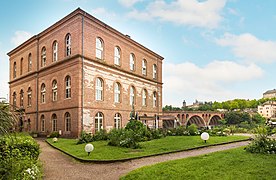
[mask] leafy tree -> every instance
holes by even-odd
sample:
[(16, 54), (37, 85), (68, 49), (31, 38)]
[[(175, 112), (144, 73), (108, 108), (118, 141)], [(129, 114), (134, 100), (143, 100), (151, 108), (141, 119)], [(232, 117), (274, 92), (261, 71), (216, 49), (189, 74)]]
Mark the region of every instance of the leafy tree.
[(15, 114), (16, 113), (12, 113), (9, 108), (9, 105), (2, 103), (0, 103), (0, 135), (8, 134), (10, 130), (15, 124), (17, 122), (17, 118)]

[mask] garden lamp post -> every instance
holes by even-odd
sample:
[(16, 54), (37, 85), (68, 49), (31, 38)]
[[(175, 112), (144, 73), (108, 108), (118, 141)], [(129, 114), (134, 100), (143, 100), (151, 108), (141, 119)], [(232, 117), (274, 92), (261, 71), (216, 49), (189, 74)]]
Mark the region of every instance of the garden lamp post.
[(207, 132), (203, 132), (201, 135), (201, 139), (205, 141), (205, 144), (206, 142), (209, 138), (209, 134)]
[(93, 145), (89, 143), (90, 144), (86, 144), (85, 149), (85, 150), (88, 154), (88, 157), (93, 150), (94, 150), (94, 146)]

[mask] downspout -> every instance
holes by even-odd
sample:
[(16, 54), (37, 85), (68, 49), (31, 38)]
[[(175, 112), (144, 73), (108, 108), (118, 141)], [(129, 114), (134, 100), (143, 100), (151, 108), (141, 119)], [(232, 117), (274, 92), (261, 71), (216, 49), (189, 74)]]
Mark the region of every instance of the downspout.
[(38, 84), (39, 67), (39, 39), (38, 35), (36, 36), (37, 42), (37, 60), (36, 75), (36, 131), (38, 131), (38, 107), (39, 105), (38, 98), (39, 100), (38, 95), (39, 94), (38, 91), (39, 91)]
[(82, 100), (81, 116), (81, 129), (83, 132), (84, 128), (83, 122), (84, 120), (84, 116), (83, 118), (84, 112), (84, 46), (83, 48), (84, 44), (84, 15), (86, 14), (85, 12), (82, 16), (82, 53), (81, 51), (82, 55), (82, 86), (81, 84), (82, 91), (81, 102)]

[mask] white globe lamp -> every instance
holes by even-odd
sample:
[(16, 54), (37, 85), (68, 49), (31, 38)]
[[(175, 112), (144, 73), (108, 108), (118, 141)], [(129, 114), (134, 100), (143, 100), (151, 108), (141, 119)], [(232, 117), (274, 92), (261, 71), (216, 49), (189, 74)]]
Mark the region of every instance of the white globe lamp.
[(94, 146), (93, 145), (89, 143), (90, 144), (86, 144), (85, 149), (85, 150), (88, 154), (88, 157), (93, 150), (94, 150)]
[(205, 141), (205, 144), (206, 142), (209, 138), (209, 134), (207, 132), (203, 132), (201, 135), (201, 139)]

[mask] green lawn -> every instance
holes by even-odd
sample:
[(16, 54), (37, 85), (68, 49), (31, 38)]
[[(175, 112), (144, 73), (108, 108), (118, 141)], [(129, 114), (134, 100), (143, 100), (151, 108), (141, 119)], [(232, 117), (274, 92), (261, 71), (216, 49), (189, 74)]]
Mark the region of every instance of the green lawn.
[(177, 160), (169, 161), (150, 166), (146, 166), (135, 170), (131, 172), (125, 176), (120, 179), (124, 180), (128, 180), (133, 179), (137, 180), (141, 179), (151, 179), (158, 180), (165, 179), (163, 180), (172, 179), (213, 179), (221, 179), (225, 180), (230, 179), (276, 179), (276, 155), (250, 154), (252, 153), (247, 152), (241, 148), (236, 149), (228, 150), (195, 157)]
[(107, 141), (101, 141), (91, 142), (94, 146), (94, 150), (89, 157), (84, 150), (85, 144), (76, 145), (77, 140), (71, 139), (64, 139), (60, 138), (57, 143), (53, 143), (51, 139), (46, 140), (56, 147), (61, 149), (66, 152), (72, 155), (82, 159), (93, 160), (117, 160), (121, 159), (139, 157), (163, 153), (188, 149), (196, 147), (204, 146), (212, 144), (216, 144), (220, 143), (240, 140), (249, 138), (243, 136), (211, 137), (205, 144), (200, 138), (200, 136), (169, 136), (164, 138), (145, 142), (140, 143), (142, 147), (141, 149), (133, 149), (117, 147), (107, 145)]

